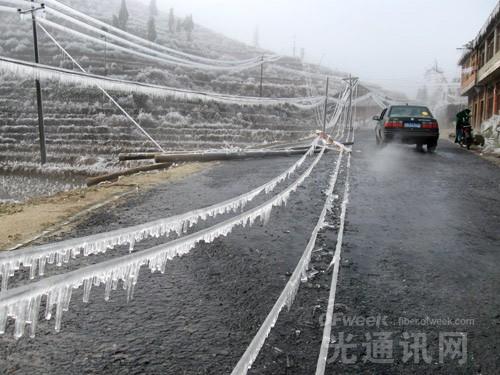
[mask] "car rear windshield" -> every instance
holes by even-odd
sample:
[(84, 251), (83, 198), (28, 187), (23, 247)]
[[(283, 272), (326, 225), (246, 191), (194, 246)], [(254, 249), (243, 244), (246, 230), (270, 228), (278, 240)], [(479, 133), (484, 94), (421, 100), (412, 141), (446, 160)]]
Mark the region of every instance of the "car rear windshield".
[(432, 117), (431, 113), (427, 107), (419, 106), (395, 106), (391, 108), (389, 117)]

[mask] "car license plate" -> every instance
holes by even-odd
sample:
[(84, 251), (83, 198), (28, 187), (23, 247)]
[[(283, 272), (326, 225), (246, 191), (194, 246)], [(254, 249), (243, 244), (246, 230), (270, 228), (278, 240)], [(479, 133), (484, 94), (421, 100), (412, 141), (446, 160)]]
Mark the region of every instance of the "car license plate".
[(405, 123), (404, 126), (406, 128), (421, 128), (421, 124), (419, 123)]

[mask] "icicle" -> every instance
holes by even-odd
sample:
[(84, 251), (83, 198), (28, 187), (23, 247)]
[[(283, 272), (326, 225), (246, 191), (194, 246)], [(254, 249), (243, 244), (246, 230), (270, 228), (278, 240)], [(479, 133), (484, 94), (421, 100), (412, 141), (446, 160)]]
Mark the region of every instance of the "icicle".
[(217, 102), (240, 105), (256, 105), (273, 106), (286, 104), (295, 106), (302, 109), (311, 109), (324, 104), (324, 96), (312, 97), (280, 98), (274, 98), (248, 97), (229, 95), (212, 92), (197, 92), (137, 82), (128, 81), (110, 77), (106, 77), (39, 64), (4, 57), (0, 57), (0, 71), (13, 74), (22, 78), (29, 76), (41, 80), (59, 80), (64, 84), (75, 84), (85, 87), (100, 88), (112, 91), (119, 91), (127, 93), (139, 93), (155, 97), (186, 101), (186, 93), (189, 97), (189, 100)]
[[(28, 266), (32, 265), (30, 272), (34, 278), (38, 262), (38, 274), (43, 277), (45, 270), (45, 265), (47, 261), (51, 264), (55, 262), (58, 266), (68, 262), (70, 258), (74, 258), (82, 252), (85, 257), (95, 254), (104, 253), (110, 248), (124, 244), (129, 243), (129, 249), (133, 249), (135, 242), (156, 234), (168, 235), (173, 232), (180, 236), (192, 225), (197, 224), (200, 219), (202, 220), (232, 211), (237, 211), (264, 191), (267, 195), (274, 190), (279, 184), (291, 176), (296, 170), (302, 166), (309, 154), (314, 151), (318, 140), (316, 139), (312, 144), (310, 148), (300, 159), (284, 172), (267, 183), (249, 192), (228, 200), (208, 207), (172, 217), (158, 220), (136, 226), (81, 238), (72, 239), (62, 242), (23, 249), (8, 253), (0, 253), (0, 272), (2, 276), (2, 290), (6, 290), (6, 284), (10, 275), (22, 265)], [(310, 174), (310, 167), (307, 173), (299, 178), (299, 185)], [(285, 203), (290, 191), (285, 191), (283, 196)], [(253, 225), (254, 218), (249, 222)]]
[(33, 300), (30, 313), (30, 337), (33, 338), (35, 337), (36, 328), (38, 323), (39, 314), (39, 310), (41, 302), (41, 296), (37, 296), (33, 298)]
[(55, 331), (58, 332), (60, 331), (61, 325), (64, 302), (66, 299), (67, 292), (69, 287), (68, 288), (67, 286), (60, 289), (57, 297), (56, 304), (55, 326)]
[[(47, 258), (43, 255), (41, 255), (41, 257), (39, 259), (39, 274), (40, 276), (44, 276), (45, 268), (45, 266)], [(2, 290), (4, 290), (3, 288)]]
[(83, 297), (83, 301), (84, 303), (88, 303), (89, 301), (90, 293), (92, 285), (92, 278), (85, 278), (83, 282), (84, 288)]
[(2, 277), (2, 290), (6, 290), (7, 288), (10, 271), (10, 263), (8, 262), (9, 263), (4, 263), (2, 267), (2, 273), (1, 271)]
[(56, 329), (59, 329), (63, 311), (69, 307), (69, 289), (83, 285), (83, 301), (88, 303), (92, 285), (98, 286), (102, 283), (106, 284), (108, 277), (113, 279), (111, 290), (117, 286), (118, 280), (122, 280), (124, 288), (127, 294), (127, 300), (132, 299), (141, 266), (148, 265), (152, 272), (163, 269), (165, 262), (175, 256), (181, 256), (187, 253), (201, 241), (212, 242), (215, 238), (229, 234), (235, 226), (244, 224), (248, 221), (253, 222), (262, 215), (268, 215), (271, 209), (283, 201), (282, 197), (288, 195), (300, 185), (319, 161), (323, 155), (325, 148), (323, 148), (314, 161), (300, 177), (281, 193), (262, 204), (237, 216), (210, 227), (162, 245), (121, 257), (112, 259), (63, 274), (50, 277), (34, 283), (3, 292), (0, 301), (0, 310), (7, 306), (7, 315), (12, 315), (15, 319), (24, 314), (22, 327), (18, 324), (16, 334), (22, 334), (26, 315), (26, 308), (19, 309), (34, 297), (47, 296), (45, 319), (51, 319), (53, 305), (56, 304)]
[(5, 329), (8, 316), (7, 311), (8, 313), (8, 309), (7, 306), (0, 306), (0, 334), (4, 334), (5, 333)]
[(14, 339), (18, 339), (23, 336), (25, 328), (26, 314), (26, 313), (28, 302), (24, 301), (20, 301), (16, 306), (15, 318)]
[[(302, 256), (293, 273), (271, 311), (266, 318), (245, 352), (233, 370), (232, 375), (245, 375), (251, 367), (261, 349), (271, 330), (274, 326), (278, 318), (280, 313), (285, 306), (290, 309), (296, 295), (301, 279), (309, 266), (311, 255), (315, 245), (318, 234), (332, 200), (327, 199), (319, 218), (317, 224), (312, 233), (310, 239)], [(332, 194), (336, 183), (339, 169), (343, 154), (342, 150), (337, 160), (335, 172), (330, 179), (328, 191), (328, 196)]]

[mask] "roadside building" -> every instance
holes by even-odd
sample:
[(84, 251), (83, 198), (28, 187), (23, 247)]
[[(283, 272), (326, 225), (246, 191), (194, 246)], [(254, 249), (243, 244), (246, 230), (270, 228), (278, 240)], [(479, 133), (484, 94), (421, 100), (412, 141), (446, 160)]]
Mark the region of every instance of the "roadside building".
[(466, 49), (458, 64), (462, 67), (461, 84), (461, 94), (467, 96), (469, 107), (472, 112), (472, 124), (476, 129), (480, 129), (482, 124), (496, 115), (500, 114), (500, 2), (499, 2), (476, 38), (467, 44)]

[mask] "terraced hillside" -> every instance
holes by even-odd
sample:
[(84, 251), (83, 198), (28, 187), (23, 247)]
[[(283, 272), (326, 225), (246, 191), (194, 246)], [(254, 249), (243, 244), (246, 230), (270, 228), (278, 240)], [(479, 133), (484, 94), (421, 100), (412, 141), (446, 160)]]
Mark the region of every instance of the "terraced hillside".
[[(118, 102), (167, 150), (242, 147), (269, 142), (295, 139), (307, 135), (316, 128), (314, 111), (283, 105), (272, 107), (248, 107), (237, 105), (152, 99), (142, 95), (127, 95), (113, 93)], [(43, 85), (44, 107), (49, 167), (44, 169), (58, 173), (67, 171), (91, 174), (117, 167), (116, 155), (121, 152), (149, 151), (155, 148), (98, 90), (73, 87), (52, 81)], [(258, 97), (260, 81), (260, 67), (236, 73), (213, 72), (181, 67), (164, 66), (132, 56), (89, 42), (48, 29), (88, 72), (167, 86)], [(0, 78), (0, 160), (3, 170), (38, 171), (39, 152), (35, 92), (32, 76), (23, 81), (3, 74)], [(206, 57), (229, 60), (251, 58), (268, 52), (248, 46), (217, 34), (197, 24), (190, 42), (184, 32), (169, 33), (167, 29), (167, 14), (160, 14), (156, 19), (158, 37), (157, 42), (163, 45)], [(33, 60), (31, 21), (21, 21), (17, 15), (1, 13), (0, 55), (29, 61)], [(265, 67), (263, 96), (283, 97), (306, 96), (311, 93), (304, 78), (287, 74), (270, 65)], [(120, 1), (73, 0), (66, 3), (110, 24), (113, 9), (118, 10)], [(39, 31), (41, 63), (72, 69), (73, 65), (43, 32)], [(147, 6), (128, 0), (129, 13), (128, 32), (145, 37), (148, 17)], [(298, 59), (285, 58), (279, 61), (280, 66), (303, 70), (319, 71), (318, 67), (303, 65)], [(314, 80), (312, 92), (322, 93), (324, 82)]]

